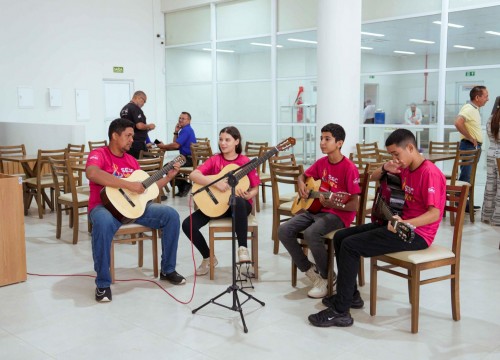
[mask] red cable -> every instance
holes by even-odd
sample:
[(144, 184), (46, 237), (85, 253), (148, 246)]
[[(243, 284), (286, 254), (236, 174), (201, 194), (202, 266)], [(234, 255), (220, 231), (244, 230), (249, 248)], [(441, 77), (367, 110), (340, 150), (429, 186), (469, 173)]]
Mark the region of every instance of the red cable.
[[(196, 263), (194, 255), (194, 246), (192, 240), (192, 199), (191, 195), (189, 200), (190, 220), (190, 232), (191, 252), (193, 261), (194, 269), (194, 280), (190, 299), (187, 301), (183, 301), (178, 299), (161, 285), (161, 284), (156, 281), (147, 279), (115, 279), (115, 282), (130, 282), (135, 281), (148, 282), (156, 285), (174, 300), (182, 304), (189, 304), (193, 300), (196, 286), (197, 275), (196, 274)], [(44, 274), (30, 273), (26, 273), (31, 276), (48, 277), (83, 277), (96, 278), (96, 275), (74, 274)]]

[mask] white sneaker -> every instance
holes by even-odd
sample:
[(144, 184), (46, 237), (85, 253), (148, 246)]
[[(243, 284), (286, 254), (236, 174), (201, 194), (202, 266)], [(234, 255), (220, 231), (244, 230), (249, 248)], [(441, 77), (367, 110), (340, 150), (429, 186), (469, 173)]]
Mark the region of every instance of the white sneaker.
[(246, 247), (240, 246), (238, 249), (238, 262), (250, 262), (250, 258), (248, 250)]
[(316, 266), (313, 264), (305, 273), (305, 274), (311, 281), (314, 284), (318, 278), (322, 278), (316, 270)]
[[(203, 259), (196, 271), (196, 275), (198, 276), (205, 275), (210, 271), (210, 258), (205, 258), (207, 259)], [(218, 265), (218, 261), (216, 257), (214, 257), (214, 267)]]
[(308, 292), (308, 296), (312, 298), (322, 298), (326, 296), (327, 294), (327, 289), (328, 283), (327, 279), (323, 279), (320, 275), (316, 280), (313, 285), (313, 288)]

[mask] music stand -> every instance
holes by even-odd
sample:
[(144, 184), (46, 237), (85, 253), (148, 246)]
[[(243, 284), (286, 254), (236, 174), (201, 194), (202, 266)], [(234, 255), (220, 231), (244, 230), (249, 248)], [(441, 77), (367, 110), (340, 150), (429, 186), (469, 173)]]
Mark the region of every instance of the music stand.
[[(235, 224), (235, 189), (238, 183), (238, 179), (235, 175), (236, 172), (254, 162), (252, 161), (234, 170), (230, 171), (220, 178), (219, 178), (196, 191), (193, 195), (197, 193), (208, 189), (212, 185), (220, 181), (226, 177), (231, 188), (230, 204), (232, 211), (232, 239), (231, 243), (232, 247), (232, 284), (228, 286), (226, 290), (222, 292), (218, 295), (210, 299), (202, 305), (192, 311), (192, 315), (207, 305), (212, 303), (230, 310), (239, 312), (243, 323), (244, 333), (248, 332), (241, 306), (251, 299), (255, 300), (263, 306), (265, 306), (265, 303), (244, 291), (236, 284), (236, 252), (235, 247), (236, 243)], [(233, 298), (232, 306), (228, 306), (215, 301), (224, 295), (232, 292)], [(238, 295), (238, 291), (244, 294), (248, 297), (245, 301), (240, 302)]]

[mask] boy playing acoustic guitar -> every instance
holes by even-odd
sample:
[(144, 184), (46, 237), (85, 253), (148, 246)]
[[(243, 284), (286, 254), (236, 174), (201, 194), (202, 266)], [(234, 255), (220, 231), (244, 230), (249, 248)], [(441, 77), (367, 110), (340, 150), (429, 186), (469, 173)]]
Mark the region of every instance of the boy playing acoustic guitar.
[(345, 229), (337, 232), (334, 237), (334, 245), (338, 268), (337, 287), (337, 293), (330, 297), (321, 300), (328, 308), (308, 317), (312, 325), (320, 327), (336, 326), (341, 327), (350, 326), (354, 323), (348, 308), (358, 309), (363, 307), (364, 303), (356, 286), (356, 278), (359, 268), (360, 256), (367, 257), (402, 251), (425, 249), (432, 244), (443, 215), (446, 197), (446, 183), (445, 176), (432, 162), (425, 160), (418, 150), (414, 135), (411, 131), (404, 129), (399, 129), (391, 133), (384, 144), (393, 158), (372, 174), (371, 180), (378, 180), (382, 178), (384, 172), (389, 172), (400, 177), (405, 196), (401, 217), (394, 215), (395, 219), (414, 227), (414, 234), (412, 241), (404, 241), (390, 222), (386, 225), (375, 222)]
[[(322, 153), (328, 155), (318, 160), (301, 175), (298, 180), (298, 185), (299, 194), (302, 199), (308, 199), (313, 192), (306, 188), (305, 177), (321, 180), (320, 192), (331, 192), (329, 199), (321, 193), (319, 200), (321, 206), (319, 212), (306, 211), (296, 215), (281, 225), (278, 230), (278, 237), (290, 254), (295, 264), (313, 283), (312, 289), (308, 292), (308, 296), (314, 298), (323, 298), (327, 293), (328, 256), (324, 243), (323, 236), (334, 230), (349, 227), (355, 216), (358, 205), (360, 192), (359, 183), (359, 173), (356, 165), (340, 152), (345, 139), (345, 132), (341, 125), (331, 123), (324, 126), (321, 130), (321, 138), (320, 145)], [(317, 265), (310, 262), (297, 241), (297, 237), (301, 230)], [(347, 199), (343, 199), (345, 193), (351, 194)], [(335, 193), (343, 193), (341, 197), (336, 197)]]

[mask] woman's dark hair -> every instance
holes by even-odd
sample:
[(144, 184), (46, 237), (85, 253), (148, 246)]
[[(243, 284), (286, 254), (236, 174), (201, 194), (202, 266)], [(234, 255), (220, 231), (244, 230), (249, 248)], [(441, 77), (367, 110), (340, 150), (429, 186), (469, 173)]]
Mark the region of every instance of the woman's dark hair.
[[(232, 136), (235, 140), (239, 140), (239, 142), (235, 149), (235, 150), (237, 154), (241, 154), (242, 152), (242, 140), (241, 135), (239, 131), (236, 127), (232, 126), (228, 126), (220, 130), (219, 135), (223, 134), (221, 133), (226, 133)], [(220, 145), (219, 147), (219, 151), (222, 152), (220, 148)]]
[(119, 136), (126, 128), (134, 128), (134, 123), (131, 121), (127, 119), (121, 118), (119, 118), (112, 121), (109, 126), (108, 133), (108, 137), (111, 142), (112, 134), (116, 132)]
[(397, 129), (390, 134), (385, 143), (386, 148), (387, 147), (393, 145), (403, 148), (410, 143), (417, 149), (417, 145), (416, 140), (414, 134), (410, 131), (406, 129)]
[(491, 133), (492, 133), (495, 140), (499, 140), (500, 124), (500, 96), (497, 96), (492, 110), (491, 121), (490, 128), (491, 126)]

